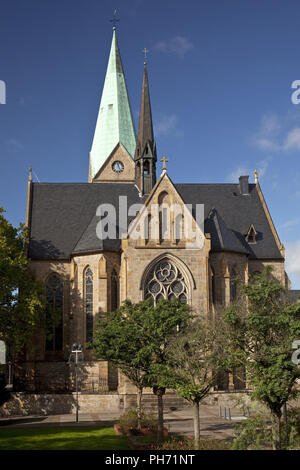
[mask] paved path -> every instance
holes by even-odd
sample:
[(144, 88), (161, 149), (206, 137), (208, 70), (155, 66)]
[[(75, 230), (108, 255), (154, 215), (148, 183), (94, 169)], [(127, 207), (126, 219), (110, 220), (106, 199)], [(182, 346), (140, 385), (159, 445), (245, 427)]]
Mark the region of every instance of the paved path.
[[(75, 414), (40, 416), (30, 416), (18, 417), (0, 418), (0, 429), (4, 429), (4, 426), (25, 428), (23, 427), (60, 426), (110, 426), (117, 422), (120, 412), (110, 412), (88, 413), (79, 412), (79, 421), (77, 424)], [(239, 414), (236, 409), (232, 411), (232, 415), (236, 418), (235, 421), (229, 421), (219, 417), (219, 410), (217, 406), (212, 406), (200, 405), (200, 418), (201, 434), (204, 436), (225, 439), (232, 437), (234, 429), (234, 425), (236, 421), (240, 421), (242, 417), (239, 418), (235, 415)], [(164, 416), (164, 423), (171, 434), (189, 435), (193, 435), (193, 411), (192, 407), (187, 407), (183, 409), (171, 411), (165, 411)]]

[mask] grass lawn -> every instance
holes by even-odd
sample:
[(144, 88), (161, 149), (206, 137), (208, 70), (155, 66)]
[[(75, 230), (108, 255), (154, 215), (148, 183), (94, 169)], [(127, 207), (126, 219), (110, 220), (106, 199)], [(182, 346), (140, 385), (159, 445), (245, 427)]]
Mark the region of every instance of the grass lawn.
[(56, 427), (17, 428), (10, 428), (0, 429), (0, 450), (129, 450), (126, 436), (120, 436), (115, 434), (113, 427), (100, 428), (90, 427)]

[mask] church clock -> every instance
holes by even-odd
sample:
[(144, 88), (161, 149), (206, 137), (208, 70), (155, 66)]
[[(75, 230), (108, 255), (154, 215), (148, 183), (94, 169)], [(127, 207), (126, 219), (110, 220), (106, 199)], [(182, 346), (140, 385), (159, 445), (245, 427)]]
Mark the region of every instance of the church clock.
[(124, 164), (122, 162), (118, 160), (119, 161), (114, 161), (112, 165), (112, 169), (117, 173), (121, 173), (124, 169)]

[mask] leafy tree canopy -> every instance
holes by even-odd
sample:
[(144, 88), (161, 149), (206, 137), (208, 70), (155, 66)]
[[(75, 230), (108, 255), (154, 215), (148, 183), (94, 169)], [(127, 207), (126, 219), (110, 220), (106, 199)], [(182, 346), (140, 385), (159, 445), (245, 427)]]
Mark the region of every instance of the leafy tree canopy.
[(27, 230), (22, 223), (18, 228), (14, 228), (4, 217), (4, 209), (0, 207), (0, 339), (9, 345), (13, 346), (15, 351), (19, 350), (24, 346), (30, 343), (36, 328), (40, 326), (44, 311), (44, 304), (42, 298), (42, 291), (40, 283), (32, 279), (28, 271), (28, 259), (26, 255)]

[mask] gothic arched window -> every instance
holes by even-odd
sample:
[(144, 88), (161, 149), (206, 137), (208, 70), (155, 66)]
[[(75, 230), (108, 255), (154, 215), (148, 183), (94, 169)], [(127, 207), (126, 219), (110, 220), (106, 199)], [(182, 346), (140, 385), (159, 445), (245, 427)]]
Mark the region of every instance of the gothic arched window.
[(170, 240), (171, 236), (170, 229), (171, 231), (170, 204), (170, 198), (168, 193), (164, 191), (159, 195), (158, 199), (159, 209), (159, 239), (161, 243), (165, 240)]
[(216, 289), (215, 274), (213, 269), (211, 266), (211, 298), (212, 304), (215, 304), (216, 302)]
[(235, 301), (237, 297), (237, 273), (235, 269), (233, 267), (230, 272), (230, 299), (231, 301)]
[(119, 307), (119, 280), (118, 275), (115, 269), (113, 269), (111, 277), (111, 310), (114, 311)]
[(46, 340), (46, 351), (61, 351), (63, 346), (63, 283), (59, 275), (55, 273), (49, 276), (46, 282), (46, 319), (47, 323)]
[(144, 297), (153, 299), (155, 305), (159, 300), (164, 299), (172, 300), (178, 298), (182, 303), (187, 303), (188, 299), (188, 288), (184, 277), (180, 270), (167, 258), (162, 260), (156, 265), (152, 269), (148, 275), (145, 284)]
[[(140, 166), (141, 168), (140, 162), (137, 162), (136, 167), (136, 178), (139, 178), (140, 176), (141, 169)], [(139, 151), (138, 149), (138, 153), (139, 155)]]
[(91, 342), (93, 339), (93, 273), (89, 267), (84, 271), (84, 288), (85, 314), (86, 336), (86, 342)]

